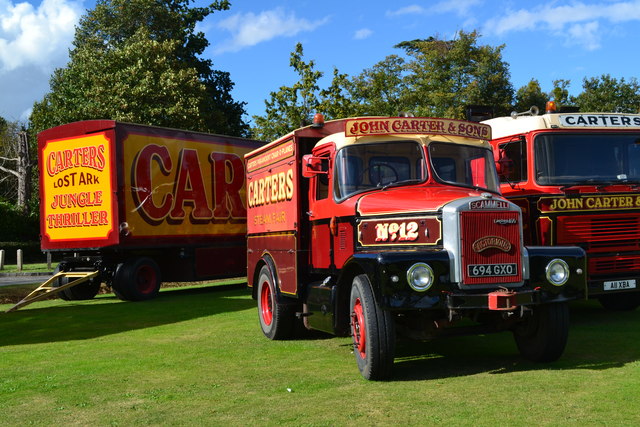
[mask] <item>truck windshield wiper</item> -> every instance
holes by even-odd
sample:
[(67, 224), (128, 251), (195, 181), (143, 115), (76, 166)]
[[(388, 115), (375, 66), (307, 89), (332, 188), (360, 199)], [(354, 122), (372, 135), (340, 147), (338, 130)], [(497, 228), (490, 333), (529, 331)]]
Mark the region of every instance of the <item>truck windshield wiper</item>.
[(420, 183), (424, 181), (421, 179), (405, 179), (407, 180), (403, 180), (391, 182), (382, 186), (381, 190), (386, 190), (387, 188), (402, 185), (413, 183)]
[(637, 183), (633, 183), (626, 180), (601, 180), (590, 178), (592, 179), (587, 179), (573, 182), (573, 183), (560, 187), (561, 192), (571, 188), (583, 185), (592, 185), (597, 187), (597, 189), (602, 189), (612, 185), (620, 185), (639, 184)]

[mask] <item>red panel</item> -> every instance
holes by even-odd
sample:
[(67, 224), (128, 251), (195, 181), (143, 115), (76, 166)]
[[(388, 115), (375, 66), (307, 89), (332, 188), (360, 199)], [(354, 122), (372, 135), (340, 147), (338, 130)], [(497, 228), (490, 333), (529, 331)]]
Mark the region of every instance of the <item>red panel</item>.
[(325, 223), (321, 224), (315, 224), (312, 226), (311, 241), (311, 263), (314, 268), (329, 268), (331, 264), (331, 241), (332, 237), (330, 233), (329, 224)]
[(248, 247), (248, 280), (251, 285), (253, 283), (254, 273), (257, 274), (256, 267), (261, 258), (270, 257), (275, 262), (278, 279), (278, 285), (282, 293), (293, 295), (297, 295), (297, 251), (296, 238), (294, 234), (274, 234), (263, 236), (249, 236), (247, 241)]
[(236, 246), (228, 247), (218, 247), (196, 248), (195, 252), (196, 260), (195, 264), (196, 276), (204, 278), (209, 277), (227, 277), (244, 276), (246, 273), (246, 259), (245, 254), (246, 248), (243, 241)]

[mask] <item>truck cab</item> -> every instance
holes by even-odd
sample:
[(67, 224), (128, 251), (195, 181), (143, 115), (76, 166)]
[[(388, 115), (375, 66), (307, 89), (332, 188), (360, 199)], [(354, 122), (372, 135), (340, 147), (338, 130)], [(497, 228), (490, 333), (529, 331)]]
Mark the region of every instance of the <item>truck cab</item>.
[[(246, 155), (248, 219), (248, 283), (257, 302), (262, 332), (270, 339), (290, 339), (299, 322), (309, 329), (353, 337), (354, 354), (361, 374), (368, 379), (387, 379), (392, 373), (396, 335), (425, 339), (465, 332), (512, 331), (521, 354), (535, 361), (557, 360), (565, 348), (568, 330), (568, 302), (585, 288), (584, 251), (575, 247), (524, 247), (521, 209), (501, 196), (491, 146), (489, 125), (449, 119), (393, 117), (365, 117), (330, 121), (299, 129)], [(470, 319), (473, 325), (456, 328), (461, 319)]]
[(561, 245), (576, 245), (584, 249), (588, 256), (588, 285), (584, 293), (586, 297), (597, 298), (605, 308), (613, 310), (633, 310), (640, 305), (638, 282), (640, 278), (640, 114), (558, 112), (551, 103), (543, 115), (533, 108), (529, 112), (483, 121), (492, 127), (494, 152), (504, 196), (521, 208), (524, 216), (524, 236), (526, 244), (550, 246)]

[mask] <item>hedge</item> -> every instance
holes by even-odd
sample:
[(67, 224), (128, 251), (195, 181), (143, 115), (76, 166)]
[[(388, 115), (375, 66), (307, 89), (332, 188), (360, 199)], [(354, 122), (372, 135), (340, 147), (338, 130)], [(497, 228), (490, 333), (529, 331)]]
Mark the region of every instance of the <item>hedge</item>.
[(33, 214), (26, 215), (9, 203), (0, 201), (0, 242), (35, 242), (39, 240), (39, 218), (37, 214)]

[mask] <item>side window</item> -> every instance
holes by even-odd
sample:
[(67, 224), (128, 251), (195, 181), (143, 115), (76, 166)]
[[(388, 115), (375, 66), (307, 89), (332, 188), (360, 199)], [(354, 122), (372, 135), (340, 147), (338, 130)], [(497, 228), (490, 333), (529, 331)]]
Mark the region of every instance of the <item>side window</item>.
[(499, 145), (498, 158), (496, 162), (500, 178), (500, 182), (510, 182), (510, 183), (526, 181), (527, 177), (526, 144), (525, 140), (518, 140)]
[(327, 198), (329, 194), (329, 154), (321, 154), (320, 157), (322, 158), (321, 163), (321, 170), (325, 172), (316, 176), (316, 189), (315, 200), (322, 200)]

